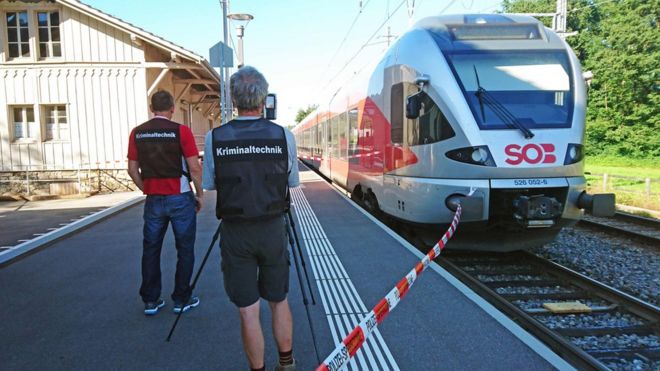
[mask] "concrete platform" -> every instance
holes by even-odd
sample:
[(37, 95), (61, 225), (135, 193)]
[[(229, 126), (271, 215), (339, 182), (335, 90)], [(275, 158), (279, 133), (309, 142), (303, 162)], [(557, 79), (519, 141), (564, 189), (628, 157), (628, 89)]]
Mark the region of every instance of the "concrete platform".
[[(195, 291), (202, 305), (183, 315), (170, 344), (164, 341), (174, 320), (171, 298), (176, 253), (171, 232), (167, 233), (162, 254), (163, 294), (168, 305), (154, 317), (144, 317), (139, 296), (142, 216), (142, 206), (138, 204), (82, 231), (0, 269), (0, 334), (0, 368), (4, 370), (46, 369), (53, 370), (235, 370), (248, 368), (242, 349), (237, 311), (224, 294), (217, 244), (212, 252)], [(404, 299), (380, 326), (379, 332), (356, 357), (349, 369), (372, 370), (466, 370), (483, 369), (494, 370), (571, 368), (558, 357), (468, 291), (434, 264), (418, 280)], [(300, 174), (304, 182), (294, 193), (294, 207), (300, 236), (307, 251), (306, 263), (317, 305), (308, 305), (321, 360), (333, 350), (337, 342), (415, 265), (422, 255), (394, 237), (309, 171)], [(318, 364), (296, 273), (292, 265), (289, 297), (294, 317), (294, 353), (301, 371), (314, 369)], [(210, 191), (205, 197), (204, 208), (199, 215), (196, 248), (196, 273), (218, 224), (214, 216), (215, 193)], [(266, 304), (262, 302), (262, 318), (266, 341), (266, 367), (271, 370), (276, 361), (277, 353), (270, 331), (270, 319)]]
[[(550, 350), (504, 316), (437, 265), (432, 264), (417, 280), (411, 290), (379, 327), (378, 345), (370, 342), (372, 357), (365, 351), (358, 352), (353, 363), (358, 369), (453, 370), (571, 369), (571, 367)], [(423, 255), (359, 208), (355, 207), (341, 194), (314, 175), (301, 170), (301, 176), (304, 180), (300, 191), (294, 191), (296, 214), (302, 214), (301, 227), (312, 256), (311, 262), (325, 305), (326, 321), (333, 330), (334, 344), (338, 343), (357, 323), (353, 318), (361, 318), (380, 300), (419, 262)], [(386, 355), (384, 361), (375, 355), (377, 348), (384, 354), (391, 354), (394, 365)]]

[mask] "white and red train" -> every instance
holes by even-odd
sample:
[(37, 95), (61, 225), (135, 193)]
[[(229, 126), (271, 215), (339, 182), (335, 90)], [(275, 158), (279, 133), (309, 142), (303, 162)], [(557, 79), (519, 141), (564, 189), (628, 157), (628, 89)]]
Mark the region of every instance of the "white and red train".
[(502, 251), (530, 248), (552, 240), (561, 228), (575, 223), (586, 208), (600, 215), (614, 210), (613, 195), (589, 195), (585, 193), (583, 142), (585, 125), (586, 89), (579, 61), (563, 39), (532, 17), (516, 15), (476, 15), (431, 16), (420, 21), (393, 44), (375, 67), (356, 77), (349, 88), (341, 89), (330, 97), (293, 129), (302, 161), (351, 193), (352, 197), (376, 213), (381, 213), (422, 230), (441, 232), (452, 219), (457, 202), (461, 202), (464, 210), (461, 228), (449, 248)]

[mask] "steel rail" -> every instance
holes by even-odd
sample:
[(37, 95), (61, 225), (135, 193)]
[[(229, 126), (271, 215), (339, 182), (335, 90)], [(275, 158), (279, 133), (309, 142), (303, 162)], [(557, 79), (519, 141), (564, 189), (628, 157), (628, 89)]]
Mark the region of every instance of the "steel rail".
[[(526, 311), (512, 303), (512, 299), (521, 299), (525, 294), (500, 295), (495, 291), (496, 287), (506, 285), (508, 281), (496, 282), (482, 282), (475, 276), (485, 272), (466, 271), (452, 261), (452, 255), (448, 255), (444, 258), (436, 259), (437, 263), (443, 267), (500, 310), (518, 323), (524, 328), (545, 343), (558, 354), (579, 369), (608, 370), (607, 366), (599, 360), (609, 353), (604, 350), (585, 350), (572, 343), (568, 338), (573, 332), (597, 336), (607, 331), (600, 328), (575, 330), (563, 328), (551, 329), (534, 317), (549, 313)], [(540, 273), (551, 276), (557, 282), (575, 287), (582, 293), (582, 297), (594, 297), (614, 304), (602, 309), (606, 311), (614, 309), (626, 311), (643, 319), (649, 324), (635, 328), (621, 328), (622, 333), (657, 333), (660, 320), (660, 308), (583, 275), (570, 269), (527, 252), (519, 252), (512, 254), (501, 255), (502, 260), (509, 264), (513, 261), (519, 261), (521, 265), (529, 265)], [(572, 293), (568, 295), (562, 294), (532, 294), (527, 296), (540, 299), (545, 297), (550, 299), (554, 296), (570, 298), (576, 295)], [(485, 263), (481, 260), (485, 255), (476, 253), (471, 255), (459, 255), (479, 262), (479, 266)], [(547, 284), (547, 280), (526, 282), (531, 286)], [(655, 349), (637, 351), (649, 355), (657, 354)], [(619, 329), (611, 329), (610, 333), (619, 332)], [(494, 266), (498, 265), (498, 261), (490, 261)], [(502, 274), (502, 271), (495, 270), (494, 274)], [(508, 273), (518, 275), (519, 270)], [(628, 354), (624, 351), (616, 353), (622, 355)]]
[[(588, 219), (582, 219), (576, 224), (579, 226), (602, 230), (606, 232), (625, 236), (659, 249), (660, 249), (660, 238), (629, 229), (622, 228), (615, 226)], [(639, 225), (648, 228), (660, 229), (660, 223), (652, 219), (626, 215), (628, 214), (617, 213), (614, 218), (616, 220), (631, 224)]]

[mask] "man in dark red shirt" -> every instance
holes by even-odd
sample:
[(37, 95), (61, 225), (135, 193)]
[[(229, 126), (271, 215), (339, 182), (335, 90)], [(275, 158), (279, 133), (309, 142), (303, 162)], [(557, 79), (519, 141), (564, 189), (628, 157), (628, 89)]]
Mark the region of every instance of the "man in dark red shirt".
[[(174, 290), (171, 297), (174, 302), (174, 313), (184, 312), (199, 305), (199, 299), (193, 296), (190, 284), (194, 263), (194, 246), (196, 234), (196, 214), (201, 208), (203, 195), (201, 185), (202, 170), (198, 158), (199, 154), (190, 128), (171, 121), (174, 110), (174, 99), (169, 92), (161, 90), (152, 95), (150, 108), (154, 115), (152, 119), (133, 129), (129, 137), (128, 156), (128, 172), (135, 184), (146, 196), (144, 215), (141, 297), (145, 304), (144, 314), (153, 316), (166, 303), (161, 297), (161, 282), (160, 259), (162, 244), (169, 223), (171, 222), (175, 238), (178, 259), (176, 269)], [(192, 181), (196, 195), (192, 191), (190, 185)]]

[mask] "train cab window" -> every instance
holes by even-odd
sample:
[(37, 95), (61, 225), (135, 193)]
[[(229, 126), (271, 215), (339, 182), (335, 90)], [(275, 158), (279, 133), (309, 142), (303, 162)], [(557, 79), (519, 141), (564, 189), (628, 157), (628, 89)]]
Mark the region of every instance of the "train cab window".
[(418, 92), (419, 88), (413, 83), (406, 82), (397, 84), (392, 87), (391, 103), (392, 123), (391, 136), (393, 144), (402, 144), (406, 146), (411, 146), (427, 144), (438, 142), (455, 136), (455, 133), (451, 127), (446, 117), (438, 106), (426, 92), (420, 92), (421, 109), (420, 116), (416, 119), (407, 119), (404, 115), (405, 101), (407, 97)]
[(509, 130), (512, 117), (528, 129), (545, 128), (562, 128), (571, 127), (572, 122), (574, 94), (575, 87), (573, 82), (570, 62), (566, 52), (550, 50), (536, 51), (461, 52), (447, 53), (448, 61), (480, 128), (487, 130)]
[(419, 118), (412, 120), (407, 119), (405, 124), (406, 130), (406, 145), (410, 146), (428, 144), (438, 142), (456, 136), (446, 117), (436, 103), (431, 98), (427, 93), (420, 92), (421, 109)]

